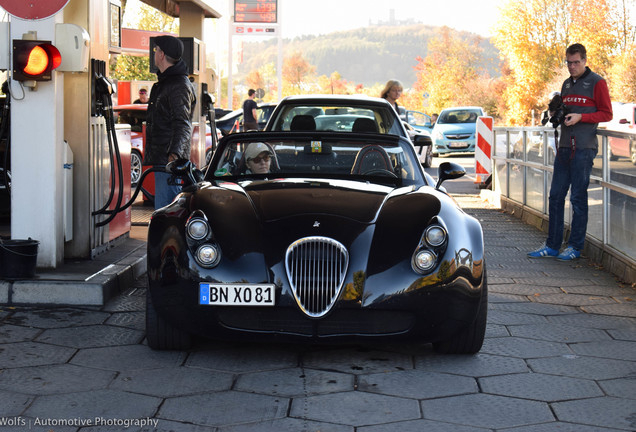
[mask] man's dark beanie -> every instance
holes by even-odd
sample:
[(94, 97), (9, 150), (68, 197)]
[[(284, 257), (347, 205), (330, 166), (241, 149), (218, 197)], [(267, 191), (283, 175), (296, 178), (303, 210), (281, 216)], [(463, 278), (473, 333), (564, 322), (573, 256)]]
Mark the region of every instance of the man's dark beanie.
[(184, 48), (183, 44), (181, 40), (173, 36), (163, 35), (155, 38), (155, 44), (168, 56), (175, 60), (180, 60), (182, 56)]

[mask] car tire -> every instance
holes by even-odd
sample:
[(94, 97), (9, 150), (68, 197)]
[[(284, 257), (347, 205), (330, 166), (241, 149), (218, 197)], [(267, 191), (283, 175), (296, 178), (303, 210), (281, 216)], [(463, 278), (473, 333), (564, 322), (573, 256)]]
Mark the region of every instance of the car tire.
[(422, 164), (424, 168), (430, 168), (432, 165), (432, 161), (433, 157), (432, 150), (431, 146), (426, 146), (425, 156), (423, 161)]
[(143, 166), (141, 154), (138, 151), (134, 150), (131, 153), (131, 184), (134, 188), (139, 181), (141, 177), (143, 169)]
[(192, 345), (192, 335), (181, 330), (173, 326), (160, 316), (157, 312), (152, 302), (151, 295), (148, 291), (146, 297), (146, 336), (149, 347), (154, 350), (188, 350)]
[(475, 354), (481, 349), (485, 336), (487, 322), (488, 294), (486, 273), (484, 273), (484, 278), (481, 298), (478, 312), (474, 323), (451, 338), (447, 340), (434, 343), (433, 347), (436, 352), (446, 354)]
[(609, 159), (610, 161), (614, 161), (618, 160), (618, 156), (614, 155), (612, 151), (611, 150), (610, 148), (609, 150)]

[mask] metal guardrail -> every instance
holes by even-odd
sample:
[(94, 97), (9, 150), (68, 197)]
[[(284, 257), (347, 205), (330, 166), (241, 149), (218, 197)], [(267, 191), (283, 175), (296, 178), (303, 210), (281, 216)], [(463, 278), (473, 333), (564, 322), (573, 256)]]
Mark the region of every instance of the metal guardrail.
[[(605, 264), (605, 254), (615, 256), (631, 269), (627, 273), (634, 274), (636, 251), (636, 168), (629, 156), (629, 151), (636, 151), (636, 134), (598, 129), (599, 152), (595, 160), (588, 191), (589, 215), (587, 241), (602, 249), (600, 257)], [(495, 127), (492, 152), (493, 174), (493, 190), (505, 200), (532, 211), (547, 221), (549, 193), (555, 154), (555, 130), (551, 127)], [(567, 228), (571, 220), (571, 208), (568, 195), (566, 202), (565, 222)]]

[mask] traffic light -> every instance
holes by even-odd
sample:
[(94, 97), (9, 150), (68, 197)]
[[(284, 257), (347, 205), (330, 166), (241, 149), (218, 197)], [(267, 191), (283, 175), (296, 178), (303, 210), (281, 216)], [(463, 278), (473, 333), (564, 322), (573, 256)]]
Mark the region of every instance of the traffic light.
[(34, 40), (13, 40), (13, 79), (16, 81), (51, 81), (51, 71), (61, 65), (61, 55), (59, 51), (50, 41)]

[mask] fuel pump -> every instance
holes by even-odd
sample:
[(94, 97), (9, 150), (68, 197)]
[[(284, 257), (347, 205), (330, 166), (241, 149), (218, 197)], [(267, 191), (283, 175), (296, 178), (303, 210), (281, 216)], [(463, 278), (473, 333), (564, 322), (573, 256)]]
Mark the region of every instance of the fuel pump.
[(218, 142), (217, 141), (215, 121), (214, 100), (213, 96), (208, 92), (208, 83), (202, 83), (201, 106), (201, 115), (208, 117), (210, 126), (212, 143), (212, 147), (209, 153), (210, 154), (206, 153), (206, 166), (211, 159), (212, 153), (216, 150)]
[(10, 207), (10, 188), (11, 184), (10, 169), (10, 135), (9, 131), (10, 111), (10, 101), (11, 99), (8, 81), (5, 81), (2, 85), (2, 93), (6, 96), (0, 99), (0, 150), (2, 150), (0, 164), (0, 186), (3, 186), (5, 196), (2, 197), (2, 200), (6, 199), (8, 204), (3, 206), (7, 211)]
[[(103, 215), (108, 215), (107, 218), (95, 224), (96, 227), (101, 227), (111, 222), (119, 211), (123, 198), (124, 189), (123, 186), (123, 174), (121, 156), (117, 141), (112, 104), (113, 85), (106, 77), (102, 75), (98, 68), (93, 68), (93, 85), (95, 97), (95, 101), (94, 108), (96, 116), (102, 116), (105, 118), (109, 152), (111, 162), (111, 177), (109, 197), (103, 207), (98, 210), (93, 211), (92, 216)], [(115, 209), (108, 210), (113, 200), (116, 188), (118, 191)], [(114, 186), (119, 185), (118, 189)], [(116, 171), (118, 174), (116, 179)]]
[[(117, 138), (113, 111), (112, 96), (114, 92), (114, 85), (102, 74), (101, 67), (103, 62), (96, 62), (100, 64), (94, 63), (92, 89), (95, 96), (92, 106), (92, 115), (104, 117), (106, 125), (110, 162), (110, 178), (111, 176), (109, 195), (104, 205), (99, 209), (92, 212), (92, 216), (107, 215), (106, 219), (95, 223), (96, 228), (109, 224), (118, 214), (132, 205), (141, 191), (147, 196), (154, 197), (148, 191), (143, 188), (143, 182), (148, 175), (153, 172), (165, 172), (168, 168), (164, 166), (157, 166), (147, 169), (143, 172), (129, 201), (123, 205), (124, 186), (122, 159)], [(115, 190), (118, 191), (114, 208), (109, 209), (115, 198)], [(176, 182), (185, 183), (175, 177)]]

